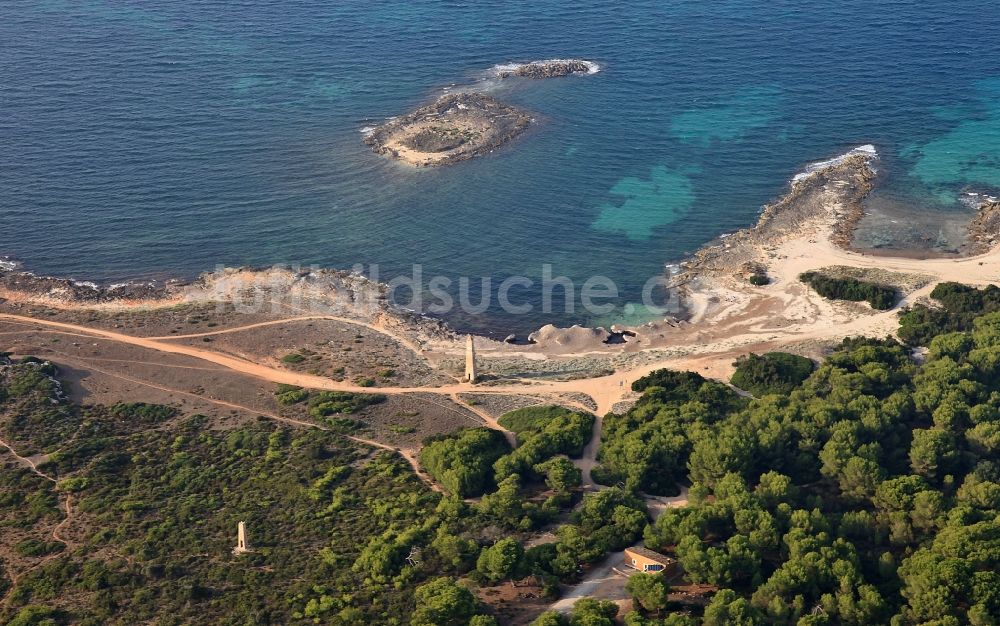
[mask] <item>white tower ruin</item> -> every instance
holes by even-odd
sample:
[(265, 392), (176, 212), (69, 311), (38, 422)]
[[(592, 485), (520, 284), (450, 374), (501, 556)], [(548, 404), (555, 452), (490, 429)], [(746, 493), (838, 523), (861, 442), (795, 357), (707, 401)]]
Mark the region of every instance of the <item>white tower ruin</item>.
[(238, 540), (237, 544), (233, 549), (233, 554), (237, 555), (246, 553), (250, 551), (247, 540), (245, 521), (240, 521), (238, 524)]
[(463, 382), (476, 383), (477, 379), (476, 359), (473, 335), (469, 334), (467, 337), (465, 374), (463, 378)]

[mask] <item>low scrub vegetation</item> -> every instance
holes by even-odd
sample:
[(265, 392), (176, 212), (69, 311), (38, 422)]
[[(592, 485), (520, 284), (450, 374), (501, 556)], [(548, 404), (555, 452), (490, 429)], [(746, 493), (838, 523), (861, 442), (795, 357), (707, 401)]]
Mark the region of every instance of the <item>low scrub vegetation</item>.
[(800, 281), (809, 285), (825, 298), (836, 300), (843, 300), (859, 302), (863, 301), (868, 303), (872, 308), (879, 310), (887, 310), (892, 308), (898, 299), (897, 290), (893, 287), (878, 284), (847, 277), (832, 277), (816, 272), (805, 272), (799, 276)]

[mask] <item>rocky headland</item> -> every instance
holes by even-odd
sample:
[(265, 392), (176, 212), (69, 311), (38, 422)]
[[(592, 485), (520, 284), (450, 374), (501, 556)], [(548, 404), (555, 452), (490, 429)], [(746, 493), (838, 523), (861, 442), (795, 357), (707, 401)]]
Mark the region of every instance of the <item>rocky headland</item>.
[(491, 152), (513, 139), (529, 127), (533, 119), (528, 113), (481, 93), (457, 93), (443, 96), (433, 103), (373, 129), (363, 140), (377, 153), (387, 155), (415, 166), (445, 165)]
[(878, 155), (860, 149), (824, 163), (820, 168), (812, 166), (793, 180), (789, 192), (777, 201), (764, 207), (755, 225), (719, 239), (701, 249), (681, 265), (682, 270), (677, 277), (677, 284), (683, 284), (707, 275), (725, 276), (750, 274), (764, 275), (771, 260), (768, 250), (787, 240), (821, 228), (829, 231), (829, 240), (841, 249), (849, 249), (857, 223), (864, 214), (863, 201), (873, 188), (876, 174), (873, 164)]

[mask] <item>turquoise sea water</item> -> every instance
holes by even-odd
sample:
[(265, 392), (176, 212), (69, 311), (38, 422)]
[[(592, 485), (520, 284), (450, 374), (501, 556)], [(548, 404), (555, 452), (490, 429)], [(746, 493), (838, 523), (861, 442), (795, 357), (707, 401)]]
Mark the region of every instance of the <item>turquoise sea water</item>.
[[(801, 166), (870, 142), (877, 146), (886, 178), (874, 204), (946, 217), (968, 213), (960, 194), (1000, 189), (1000, 10), (985, 0), (800, 3), (639, 1), (621, 5), (593, 1), (513, 3), (208, 0), (202, 2), (105, 0), (7, 0), (0, 9), (0, 255), (11, 255), (33, 271), (101, 281), (193, 275), (220, 265), (284, 263), (336, 267), (378, 264), (380, 278), (389, 279), (421, 263), (424, 276), (492, 277), (494, 286), (512, 274), (540, 278), (543, 264), (579, 283), (594, 274), (612, 278), (621, 290), (612, 317), (637, 298), (645, 281), (715, 236), (748, 225)], [(471, 85), (534, 112), (537, 127), (497, 153), (443, 169), (414, 170), (375, 156), (361, 142), (361, 129), (418, 106), (449, 89)], [(556, 57), (592, 58), (603, 67), (596, 75), (541, 81), (486, 82), (494, 64)], [(537, 305), (530, 314), (513, 316), (498, 310), (448, 316), (459, 327), (498, 332), (532, 329), (542, 322), (592, 322), (582, 310), (543, 312)], [(890, 222), (879, 213), (865, 223), (883, 245), (897, 245)], [(537, 292), (514, 289), (511, 299), (537, 304)]]

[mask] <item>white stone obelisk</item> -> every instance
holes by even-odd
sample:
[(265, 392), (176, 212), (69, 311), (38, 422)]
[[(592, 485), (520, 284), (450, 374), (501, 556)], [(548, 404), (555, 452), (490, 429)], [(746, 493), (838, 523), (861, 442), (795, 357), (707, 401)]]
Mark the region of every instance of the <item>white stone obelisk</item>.
[(237, 555), (246, 553), (250, 551), (247, 540), (246, 529), (245, 522), (241, 521), (238, 524), (238, 540), (237, 544), (233, 549), (233, 554), (237, 554)]
[(473, 335), (467, 335), (466, 359), (465, 374), (463, 381), (471, 383), (477, 383), (477, 378), (476, 359)]

